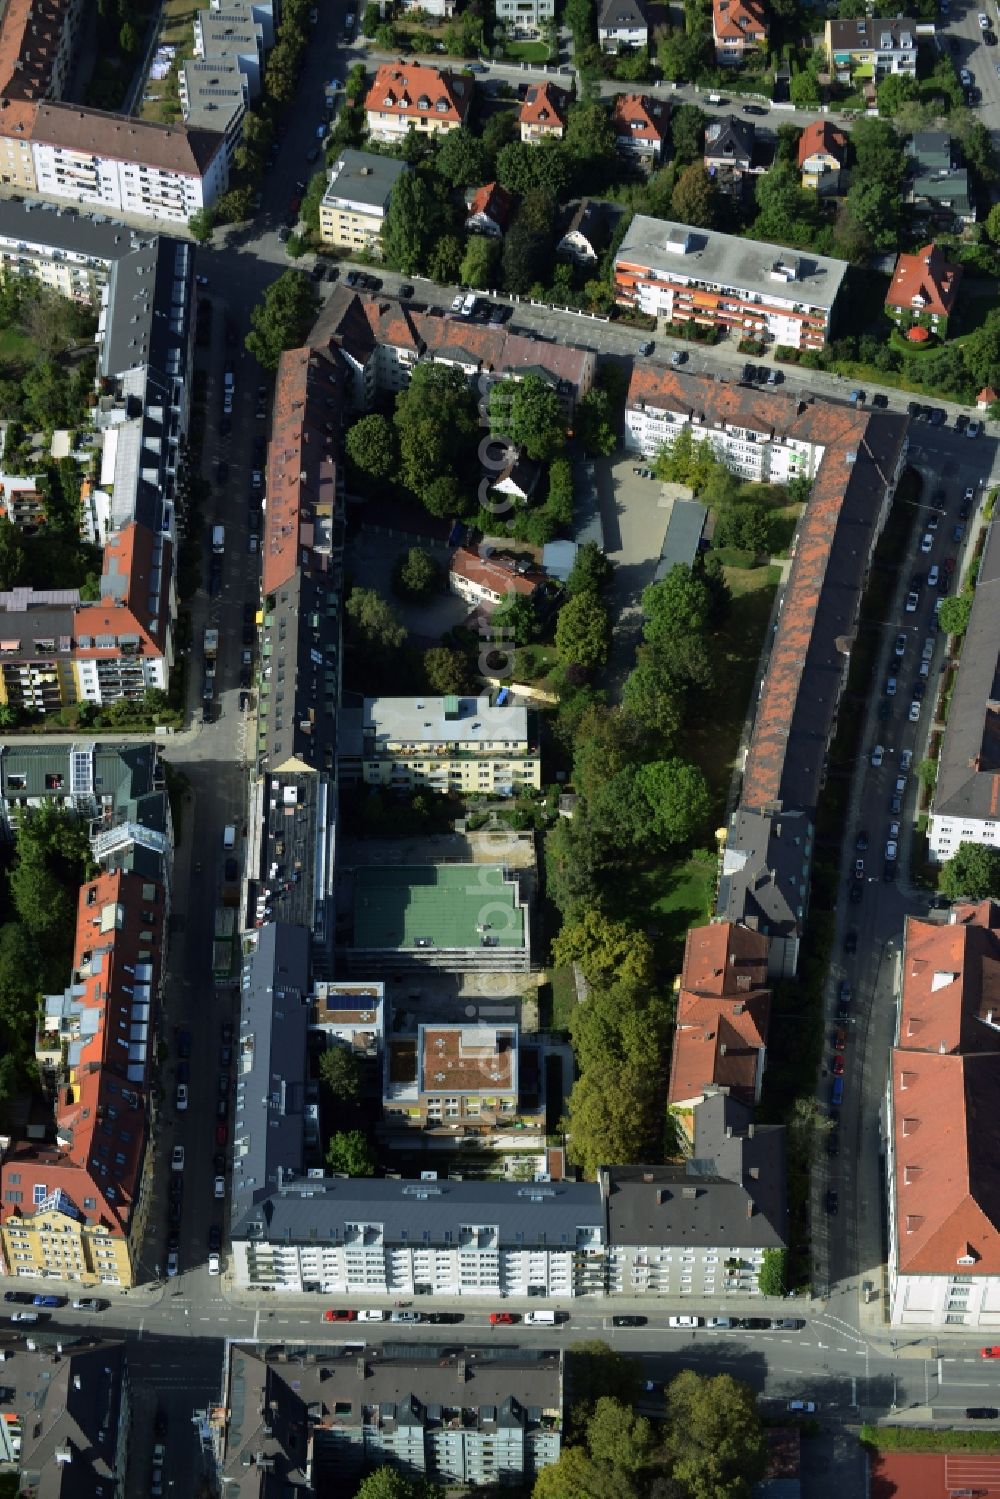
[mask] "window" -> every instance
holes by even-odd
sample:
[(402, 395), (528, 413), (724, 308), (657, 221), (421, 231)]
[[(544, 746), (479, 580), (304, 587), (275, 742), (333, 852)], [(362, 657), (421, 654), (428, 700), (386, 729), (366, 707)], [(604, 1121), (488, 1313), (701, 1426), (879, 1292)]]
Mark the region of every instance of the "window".
[(35, 1206), (40, 1206), (46, 1199), (48, 1195), (48, 1188), (43, 1184), (35, 1184), (33, 1188), (33, 1202)]

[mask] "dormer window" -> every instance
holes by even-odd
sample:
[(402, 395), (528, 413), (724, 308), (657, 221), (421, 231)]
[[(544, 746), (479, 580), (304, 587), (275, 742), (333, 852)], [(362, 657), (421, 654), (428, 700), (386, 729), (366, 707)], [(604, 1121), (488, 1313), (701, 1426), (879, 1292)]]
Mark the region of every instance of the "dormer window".
[(418, 108), (425, 111), (430, 109), (430, 101), (427, 95), (422, 95), (418, 100)]

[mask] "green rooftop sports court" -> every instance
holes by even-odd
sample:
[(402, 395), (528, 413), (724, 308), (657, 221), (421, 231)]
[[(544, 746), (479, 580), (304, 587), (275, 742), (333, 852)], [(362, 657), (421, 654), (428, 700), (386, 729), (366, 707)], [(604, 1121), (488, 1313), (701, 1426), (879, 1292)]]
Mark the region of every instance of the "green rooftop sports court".
[(355, 870), (353, 932), (355, 949), (391, 951), (431, 957), (435, 950), (475, 949), (483, 954), (519, 952), (525, 948), (525, 911), (518, 903), (517, 882), (505, 878), (502, 866), (471, 863), (383, 868), (363, 867)]

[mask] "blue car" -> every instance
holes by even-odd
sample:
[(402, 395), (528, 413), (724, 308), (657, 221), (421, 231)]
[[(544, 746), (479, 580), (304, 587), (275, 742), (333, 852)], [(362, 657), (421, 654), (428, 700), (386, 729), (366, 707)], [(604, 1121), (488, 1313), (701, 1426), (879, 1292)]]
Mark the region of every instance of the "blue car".
[(61, 1296), (48, 1294), (38, 1294), (33, 1297), (33, 1303), (36, 1307), (55, 1308), (60, 1308), (66, 1304), (66, 1298)]

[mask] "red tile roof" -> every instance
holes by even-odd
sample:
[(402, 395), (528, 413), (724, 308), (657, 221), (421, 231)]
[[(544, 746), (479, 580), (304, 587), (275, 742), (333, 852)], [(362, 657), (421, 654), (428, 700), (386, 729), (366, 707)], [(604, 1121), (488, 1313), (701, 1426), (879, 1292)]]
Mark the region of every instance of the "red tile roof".
[[(169, 599), (172, 564), (172, 542), (165, 536), (137, 523), (131, 523), (111, 535), (105, 546), (102, 564), (102, 598), (97, 602), (81, 605), (74, 614), (74, 658), (90, 660), (112, 659), (122, 654), (122, 638), (136, 637), (140, 656), (154, 658), (164, 655), (169, 627)], [(98, 638), (114, 636), (116, 644), (108, 646), (97, 645)]]
[(483, 559), (469, 549), (459, 548), (453, 554), (450, 566), (451, 573), (502, 596), (508, 593), (514, 593), (529, 597), (535, 592), (541, 581), (541, 577), (531, 578), (518, 573), (510, 566), (498, 561)]
[(549, 128), (565, 127), (571, 96), (566, 90), (550, 83), (529, 86), (519, 114), (520, 125), (525, 125)]
[[(910, 311), (919, 310), (948, 317), (953, 310), (962, 273), (962, 266), (947, 262), (936, 244), (930, 243), (914, 254), (899, 254), (885, 306)], [(914, 297), (923, 299), (922, 307), (914, 307)]]
[(427, 118), (462, 123), (468, 114), (473, 94), (471, 81), (455, 74), (426, 65), (397, 62), (380, 66), (365, 101), (366, 111), (411, 118)]
[(612, 118), (612, 125), (618, 138), (662, 143), (665, 137), (669, 115), (669, 103), (643, 94), (622, 94), (615, 97)]
[[(101, 874), (80, 889), (71, 984), (78, 1002), (79, 1039), (70, 1043), (75, 1052), (69, 1085), (60, 1090), (56, 1107), (57, 1146), (38, 1147), (26, 1142), (3, 1163), (0, 1220), (32, 1212), (34, 1185), (45, 1186), (48, 1195), (61, 1188), (88, 1220), (103, 1222), (114, 1235), (126, 1234), (138, 1193), (146, 1146), (146, 1099), (155, 1047), (155, 1028), (162, 960), (166, 902), (162, 887), (136, 874), (118, 870)], [(12, 1167), (22, 1175), (22, 1202), (12, 1205), (7, 1195)], [(94, 1019), (90, 1027), (82, 1019), (88, 1012)], [(94, 1199), (96, 1207), (86, 1207), (84, 1199)]]
[(516, 202), (514, 195), (497, 182), (490, 182), (477, 189), (469, 205), (469, 216), (485, 215), (498, 225), (501, 230), (505, 229), (511, 220)]
[(338, 480), (333, 431), (335, 412), (328, 403), (339, 403), (340, 373), (334, 363), (318, 351), (305, 347), (284, 352), (279, 359), (272, 419), (272, 433), (267, 456), (267, 499), (262, 555), (262, 589), (265, 596), (277, 592), (305, 562), (323, 568), (326, 559), (314, 553), (316, 506), (332, 509)]
[(713, 0), (713, 31), (717, 39), (743, 38), (751, 41), (756, 33), (766, 36), (767, 24), (763, 9), (757, 0)]
[(801, 169), (812, 155), (829, 155), (835, 158), (840, 165), (844, 163), (847, 145), (847, 136), (830, 121), (812, 121), (803, 131), (799, 139), (798, 156), (798, 164)]
[(678, 1001), (668, 1101), (676, 1106), (700, 1098), (709, 1086), (724, 1086), (749, 1106), (753, 1104), (768, 1033), (771, 997), (767, 984), (768, 937), (731, 922), (716, 922), (688, 930)]
[(994, 1105), (1000, 1083), (1000, 1044), (993, 1024), (1000, 1008), (1000, 906), (989, 901), (954, 908), (946, 926), (910, 918), (906, 923), (898, 1040), (892, 1054), (891, 1069), (898, 1256), (900, 1273), (1000, 1275), (1000, 1118)]
[(72, 0), (8, 0), (0, 27), (0, 91), (8, 98), (37, 101), (47, 96), (51, 83), (52, 67), (59, 50)]

